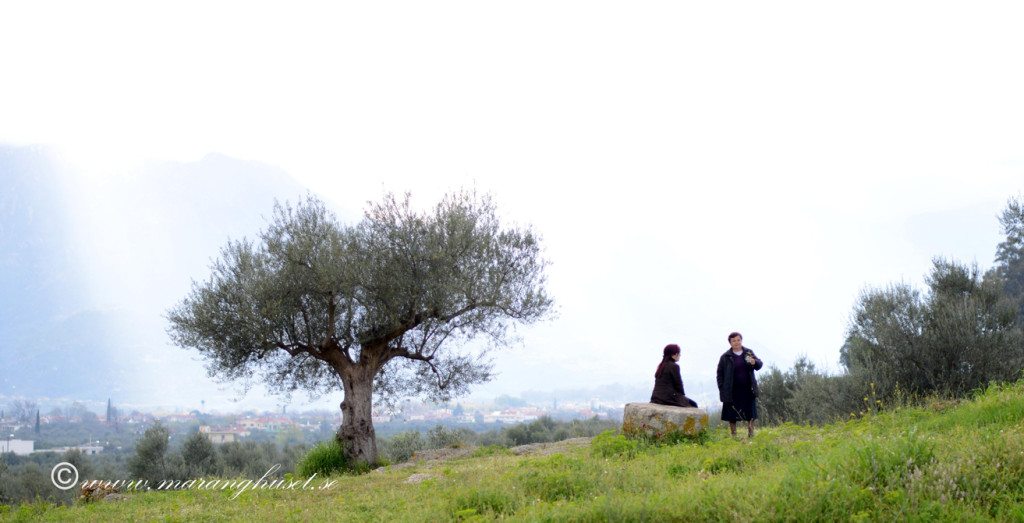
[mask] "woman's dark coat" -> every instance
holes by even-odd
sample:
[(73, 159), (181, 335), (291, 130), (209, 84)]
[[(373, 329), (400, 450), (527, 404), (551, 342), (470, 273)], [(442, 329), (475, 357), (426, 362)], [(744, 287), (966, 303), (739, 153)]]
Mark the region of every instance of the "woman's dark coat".
[(673, 361), (666, 361), (661, 371), (656, 377), (654, 389), (651, 398), (650, 402), (655, 404), (670, 405), (685, 407), (696, 406), (689, 398), (686, 398), (681, 378), (680, 367)]
[[(731, 347), (721, 356), (717, 369), (717, 383), (720, 395), (720, 400), (724, 403), (728, 403), (733, 401), (733, 388), (734, 372), (732, 364), (733, 353)], [(744, 361), (749, 373), (752, 393), (755, 398), (759, 395), (759, 391), (756, 379), (755, 370), (760, 370), (763, 366), (763, 362), (748, 348), (742, 347)], [(754, 357), (756, 363), (752, 366), (745, 363), (745, 359), (748, 355)]]

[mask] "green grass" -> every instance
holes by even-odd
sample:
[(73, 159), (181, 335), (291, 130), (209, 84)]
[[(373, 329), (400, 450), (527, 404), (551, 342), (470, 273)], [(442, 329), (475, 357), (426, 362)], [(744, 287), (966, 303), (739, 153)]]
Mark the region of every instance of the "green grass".
[[(359, 475), (335, 475), (333, 487), (323, 490), (251, 490), (243, 493), (199, 491), (135, 493), (128, 500), (66, 507), (38, 504), (0, 508), (0, 521), (184, 521), (203, 520), (344, 521), (475, 521), (501, 519), (533, 521), (929, 521), (1024, 520), (1024, 381), (1009, 385), (992, 387), (966, 402), (933, 402), (918, 408), (902, 408), (823, 427), (783, 426), (761, 429), (752, 441), (731, 439), (723, 427), (702, 441), (665, 445), (627, 440), (614, 433), (601, 434), (590, 445), (547, 456), (516, 456), (497, 448), (484, 448), (466, 457)], [(429, 475), (419, 483), (405, 482), (412, 474)]]

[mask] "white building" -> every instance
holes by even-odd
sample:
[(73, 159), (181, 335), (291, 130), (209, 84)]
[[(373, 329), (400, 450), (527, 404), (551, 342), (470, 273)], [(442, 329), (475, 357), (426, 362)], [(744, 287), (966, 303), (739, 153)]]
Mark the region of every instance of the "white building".
[(209, 431), (204, 433), (209, 438), (211, 442), (215, 444), (232, 443), (238, 440), (236, 433), (229, 431)]
[(0, 453), (13, 452), (14, 454), (23, 456), (32, 454), (34, 450), (34, 440), (4, 439), (0, 439)]
[(86, 455), (95, 455), (103, 452), (104, 446), (84, 444), (83, 445), (63, 447), (59, 447), (34, 451), (37, 452), (47, 452), (64, 453), (73, 450), (77, 450)]
[(249, 436), (251, 433), (244, 429), (231, 428), (225, 429), (216, 429), (211, 426), (200, 426), (199, 432), (207, 436), (213, 444), (218, 444), (236, 442), (241, 438)]

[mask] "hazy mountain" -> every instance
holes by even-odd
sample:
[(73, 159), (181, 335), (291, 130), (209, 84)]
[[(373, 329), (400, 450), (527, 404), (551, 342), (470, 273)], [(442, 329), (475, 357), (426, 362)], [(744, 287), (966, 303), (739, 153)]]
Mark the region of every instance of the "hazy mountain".
[(0, 147), (0, 320), (22, 324), (53, 319), (39, 314), (44, 310), (52, 315), (68, 312), (70, 303), (79, 298), (75, 277), (68, 272), (74, 267), (70, 264), (68, 215), (61, 196), (59, 179), (63, 174), (44, 149), (36, 148), (23, 148), (17, 149)]
[(92, 350), (104, 337), (96, 312), (84, 311), (84, 286), (72, 251), (70, 217), (62, 192), (62, 183), (69, 175), (46, 150), (39, 148), (0, 148), (0, 361), (0, 393), (11, 395), (50, 395), (56, 393), (80, 393), (99, 387), (108, 377), (72, 373), (77, 369), (89, 368), (99, 355)]
[(228, 238), (251, 237), (265, 225), (276, 199), (295, 201), (306, 190), (279, 169), (213, 154), (193, 163), (153, 163), (117, 177), (85, 177), (44, 147), (0, 147), (0, 395), (101, 400), (114, 396), (115, 402), (156, 403), (191, 403), (195, 395), (208, 397), (211, 389), (194, 356), (168, 344), (163, 317), (169, 307), (185, 296), (192, 281), (207, 278), (209, 262)]

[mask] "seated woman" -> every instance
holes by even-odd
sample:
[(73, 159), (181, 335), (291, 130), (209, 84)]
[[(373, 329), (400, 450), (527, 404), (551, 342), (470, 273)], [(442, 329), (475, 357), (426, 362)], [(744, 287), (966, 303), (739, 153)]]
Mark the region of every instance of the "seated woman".
[(675, 344), (668, 344), (663, 351), (663, 358), (655, 374), (655, 384), (650, 403), (685, 407), (697, 407), (697, 403), (685, 396), (680, 370), (677, 362), (680, 358), (681, 351), (679, 346)]

